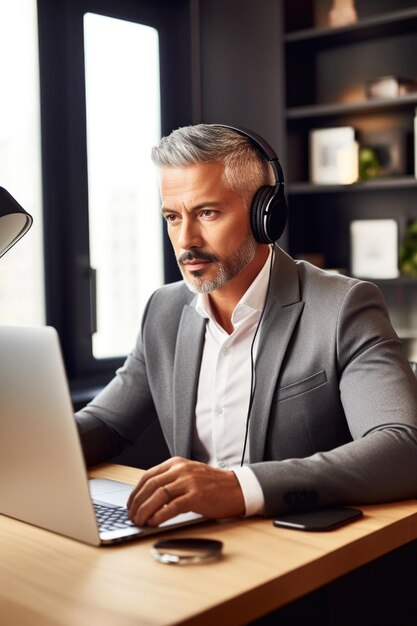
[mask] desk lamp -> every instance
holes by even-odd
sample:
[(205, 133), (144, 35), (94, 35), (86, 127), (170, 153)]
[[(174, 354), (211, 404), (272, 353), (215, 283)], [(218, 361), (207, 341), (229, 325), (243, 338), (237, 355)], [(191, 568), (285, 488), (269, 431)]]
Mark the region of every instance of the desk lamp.
[(0, 257), (4, 255), (29, 229), (32, 225), (33, 219), (4, 188), (0, 187)]

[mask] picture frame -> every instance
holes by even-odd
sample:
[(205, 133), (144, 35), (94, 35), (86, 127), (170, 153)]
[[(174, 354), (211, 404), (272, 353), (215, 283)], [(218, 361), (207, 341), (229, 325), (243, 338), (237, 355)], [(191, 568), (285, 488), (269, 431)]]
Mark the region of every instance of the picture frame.
[(357, 181), (358, 177), (358, 143), (356, 140), (355, 128), (349, 126), (341, 127), (311, 130), (309, 134), (310, 161), (310, 170), (309, 174), (310, 180), (313, 184), (350, 184)]
[(359, 278), (380, 279), (392, 279), (399, 277), (398, 260), (399, 247), (398, 242), (398, 222), (393, 219), (364, 219), (362, 220), (353, 220), (350, 225), (351, 275)]

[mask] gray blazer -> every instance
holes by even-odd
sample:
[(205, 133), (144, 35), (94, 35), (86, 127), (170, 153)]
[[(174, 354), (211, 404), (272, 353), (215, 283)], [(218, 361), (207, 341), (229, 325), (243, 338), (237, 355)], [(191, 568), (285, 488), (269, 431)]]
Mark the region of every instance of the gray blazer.
[[(408, 364), (400, 342), (391, 326), (382, 296), (374, 284), (330, 274), (304, 262), (296, 262), (277, 247), (256, 361), (256, 384), (250, 417), (249, 438), (250, 465), (264, 490), (266, 516), (294, 509), (325, 504), (377, 502), (417, 497), (417, 382)], [(113, 380), (77, 417), (87, 461), (93, 464), (110, 458), (128, 442), (135, 442), (153, 420), (158, 419), (171, 454), (190, 458), (192, 431), (206, 320), (194, 310), (195, 297), (182, 282), (160, 288), (151, 298), (143, 316), (141, 332), (135, 347)]]

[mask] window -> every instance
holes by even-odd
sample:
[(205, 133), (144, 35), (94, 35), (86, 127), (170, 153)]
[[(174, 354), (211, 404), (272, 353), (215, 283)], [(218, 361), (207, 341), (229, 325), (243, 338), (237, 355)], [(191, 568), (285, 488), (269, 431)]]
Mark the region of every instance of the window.
[(0, 260), (0, 324), (10, 324), (37, 325), (45, 322), (43, 275), (40, 132), (39, 105), (39, 75), (36, 0), (20, 0), (16, 2), (0, 0), (0, 82), (1, 86), (0, 111), (0, 183), (34, 218), (33, 226), (27, 235)]
[(150, 159), (150, 147), (174, 128), (191, 123), (190, 0), (37, 0), (39, 33), (43, 186), (46, 321), (58, 329), (71, 388), (83, 394), (109, 380), (133, 346), (139, 328), (143, 307), (149, 296), (162, 282), (178, 279), (178, 271), (161, 216), (157, 172)]
[(159, 42), (157, 30), (145, 25), (95, 14), (89, 13), (84, 16), (85, 71), (87, 128), (88, 189), (90, 261), (95, 279), (93, 284), (96, 313), (96, 331), (93, 336), (93, 357), (106, 358), (126, 354), (131, 348), (138, 331), (140, 316), (151, 293), (163, 283), (163, 255), (157, 172), (150, 159), (151, 147), (160, 140)]

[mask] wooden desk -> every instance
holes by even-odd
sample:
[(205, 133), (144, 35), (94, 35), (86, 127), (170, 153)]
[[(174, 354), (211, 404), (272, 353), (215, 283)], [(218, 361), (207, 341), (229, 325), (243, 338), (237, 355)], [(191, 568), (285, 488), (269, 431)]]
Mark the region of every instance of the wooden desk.
[[(0, 515), (0, 625), (5, 626), (119, 626), (172, 625), (176, 624), (205, 626), (246, 624), (368, 562), (417, 538), (417, 501), (407, 501), (394, 504), (362, 507), (365, 516), (362, 520), (328, 533), (308, 533), (274, 528), (270, 520), (256, 519), (207, 524), (170, 533), (171, 536), (203, 536), (224, 541), (224, 556), (220, 561), (203, 565), (185, 566), (165, 566), (154, 561), (149, 551), (155, 539), (151, 537), (126, 544), (96, 548), (85, 545)], [(103, 465), (90, 474), (133, 482), (140, 476), (140, 470), (114, 465)]]

